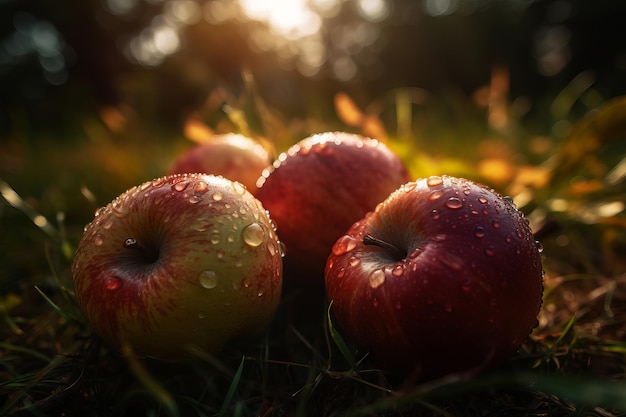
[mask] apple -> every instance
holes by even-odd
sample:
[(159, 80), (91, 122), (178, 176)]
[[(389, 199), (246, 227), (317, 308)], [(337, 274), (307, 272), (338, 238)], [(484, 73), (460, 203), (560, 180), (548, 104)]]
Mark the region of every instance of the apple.
[(211, 137), (206, 141), (189, 148), (175, 159), (169, 169), (168, 174), (201, 173), (220, 175), (233, 181), (238, 181), (250, 190), (256, 189), (256, 182), (262, 172), (272, 161), (271, 155), (261, 143), (253, 139), (240, 134), (230, 133)]
[(263, 330), (273, 317), (281, 295), (282, 277), (281, 245), (272, 222), (260, 202), (240, 184), (218, 176), (198, 174), (177, 174), (149, 181), (130, 189), (96, 212), (95, 219), (86, 226), (71, 267), (76, 299), (87, 320), (103, 340), (118, 348), (130, 348), (138, 355), (170, 360), (179, 360), (189, 356), (192, 349), (201, 349), (211, 353), (217, 352), (231, 339), (248, 336)]
[(343, 132), (325, 132), (304, 139), (279, 156), (272, 167), (264, 171), (258, 183), (259, 188), (254, 194), (270, 212), (278, 228), (281, 240), (286, 245), (285, 273), (289, 278), (323, 288), (325, 264), (334, 243), (351, 225), (373, 209), (393, 191), (409, 180), (409, 175), (402, 161), (386, 146), (377, 140)]
[(327, 261), (325, 273), (326, 292), (337, 324), (360, 350), (368, 352), (382, 368), (425, 380), (455, 373), (475, 373), (502, 364), (516, 351), (534, 327), (542, 304), (543, 278), (540, 250), (524, 216), (510, 201), (491, 189), (468, 180), (445, 176), (436, 176), (403, 185), (337, 240)]

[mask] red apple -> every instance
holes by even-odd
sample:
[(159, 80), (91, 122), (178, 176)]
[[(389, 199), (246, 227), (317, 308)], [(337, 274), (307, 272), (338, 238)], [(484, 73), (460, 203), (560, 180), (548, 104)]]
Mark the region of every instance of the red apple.
[(381, 142), (354, 134), (339, 132), (327, 132), (304, 139), (279, 156), (273, 166), (264, 172), (255, 195), (270, 212), (277, 225), (280, 236), (287, 249), (285, 260), (286, 274), (323, 288), (323, 276), (325, 264), (334, 242), (356, 221), (372, 210), (393, 191), (409, 180), (409, 175), (401, 160)]
[(196, 145), (177, 157), (170, 168), (167, 174), (202, 173), (220, 175), (233, 181), (238, 181), (250, 190), (256, 189), (256, 182), (262, 172), (272, 161), (270, 154), (260, 143), (251, 138), (238, 134), (230, 134), (216, 135), (207, 141)]
[(191, 346), (215, 353), (230, 339), (253, 334), (263, 329), (272, 319), (280, 299), (282, 279), (281, 249), (273, 225), (262, 205), (241, 184), (216, 176), (196, 174), (168, 176), (144, 183), (125, 192), (96, 213), (95, 219), (86, 227), (73, 261), (72, 270), (76, 299), (88, 321), (104, 340), (116, 347), (130, 347), (138, 354), (169, 360), (176, 360), (188, 356)]
[(516, 351), (534, 326), (542, 303), (543, 275), (539, 249), (524, 216), (511, 202), (492, 190), (467, 180), (444, 176), (418, 180), (402, 186), (364, 218), (356, 223), (334, 245), (326, 267), (326, 291), (338, 324), (357, 347), (367, 352), (383, 367), (424, 379), (428, 379), (458, 372), (478, 372), (503, 363)]

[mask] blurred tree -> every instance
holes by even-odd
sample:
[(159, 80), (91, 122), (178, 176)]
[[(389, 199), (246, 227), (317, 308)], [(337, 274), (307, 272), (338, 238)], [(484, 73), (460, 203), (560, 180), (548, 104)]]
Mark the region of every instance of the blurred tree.
[(504, 64), (511, 70), (511, 95), (525, 95), (533, 98), (557, 93), (582, 71), (590, 71), (596, 90), (606, 98), (626, 93), (626, 52), (624, 26), (620, 21), (626, 14), (626, 3), (613, 1), (557, 0), (520, 1), (464, 0), (291, 1), (288, 17), (278, 21), (270, 2), (257, 3), (238, 0), (28, 0), (6, 0), (0, 3), (0, 131), (9, 132), (15, 110), (26, 111), (31, 128), (54, 126), (93, 107), (125, 103), (161, 122), (179, 123), (219, 84), (235, 90), (242, 88), (241, 69), (249, 69), (257, 81), (260, 91), (272, 106), (291, 115), (308, 111), (307, 103), (313, 93), (327, 102), (337, 89), (347, 90), (366, 101), (396, 87), (415, 86), (433, 90), (452, 87), (468, 93), (488, 82), (494, 64)]

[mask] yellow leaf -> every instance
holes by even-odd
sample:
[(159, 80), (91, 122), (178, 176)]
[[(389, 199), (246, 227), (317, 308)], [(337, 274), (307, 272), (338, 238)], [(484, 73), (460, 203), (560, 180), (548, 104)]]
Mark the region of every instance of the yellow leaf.
[(359, 127), (361, 126), (365, 118), (366, 117), (349, 95), (342, 92), (340, 92), (335, 95), (334, 100), (335, 108), (339, 118), (343, 122), (348, 126)]

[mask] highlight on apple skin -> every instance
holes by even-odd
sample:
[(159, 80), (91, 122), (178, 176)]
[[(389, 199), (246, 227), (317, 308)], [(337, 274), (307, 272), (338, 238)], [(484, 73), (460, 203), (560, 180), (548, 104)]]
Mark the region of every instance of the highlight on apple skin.
[(264, 172), (258, 183), (259, 188), (254, 194), (270, 212), (278, 228), (281, 239), (286, 246), (285, 267), (286, 279), (323, 288), (325, 263), (334, 242), (355, 222), (373, 209), (393, 191), (411, 179), (401, 159), (382, 143), (374, 139), (343, 132), (324, 132), (304, 139), (279, 156), (273, 165)]
[(425, 381), (453, 373), (478, 373), (503, 363), (518, 349), (534, 327), (542, 304), (543, 274), (540, 251), (524, 215), (507, 199), (489, 188), (464, 179), (442, 176), (407, 183), (394, 192), (372, 212), (352, 226), (347, 233), (337, 240), (328, 259), (325, 272), (326, 291), (336, 322), (362, 353), (369, 352), (380, 367)]
[(146, 182), (125, 192), (97, 212), (93, 221), (86, 226), (72, 265), (73, 280), (77, 302), (91, 326), (106, 342), (118, 348), (129, 348), (138, 355), (170, 360), (188, 358), (191, 349), (199, 349), (215, 354), (231, 339), (250, 336), (263, 330), (273, 318), (281, 296), (282, 276), (281, 246), (274, 225), (263, 206), (240, 184), (217, 176), (196, 174), (170, 175)]
[(167, 174), (202, 173), (216, 175), (220, 175), (230, 180), (239, 182), (251, 191), (256, 190), (256, 182), (263, 171), (273, 161), (269, 151), (259, 142), (242, 134), (228, 133), (213, 136), (206, 141), (195, 145), (176, 157), (169, 169)]

